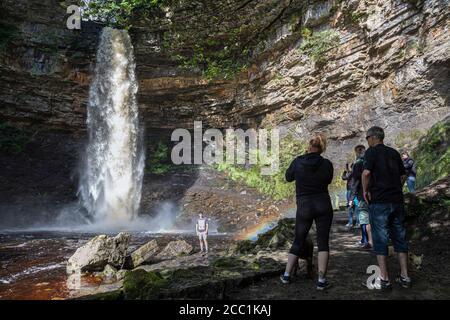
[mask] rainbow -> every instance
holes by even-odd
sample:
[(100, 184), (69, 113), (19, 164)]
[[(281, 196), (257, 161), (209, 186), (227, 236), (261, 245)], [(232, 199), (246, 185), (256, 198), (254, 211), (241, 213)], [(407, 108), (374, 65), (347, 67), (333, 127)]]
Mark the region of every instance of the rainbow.
[(258, 235), (262, 233), (266, 232), (276, 226), (276, 224), (279, 218), (278, 216), (274, 217), (275, 216), (270, 216), (262, 219), (256, 224), (248, 228), (243, 232), (238, 234), (236, 237), (237, 240), (253, 240), (251, 241), (257, 240)]

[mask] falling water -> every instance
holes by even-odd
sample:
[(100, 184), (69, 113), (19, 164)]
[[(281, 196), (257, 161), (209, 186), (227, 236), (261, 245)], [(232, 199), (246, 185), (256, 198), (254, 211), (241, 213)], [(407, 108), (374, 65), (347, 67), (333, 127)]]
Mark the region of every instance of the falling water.
[(82, 171), (79, 189), (80, 200), (94, 222), (106, 226), (125, 226), (136, 217), (139, 207), (141, 194), (143, 170), (145, 158), (142, 145), (142, 133), (139, 127), (138, 107), (136, 99), (137, 85), (135, 74), (135, 65), (131, 41), (127, 31), (114, 29), (107, 27), (102, 30), (97, 56), (94, 79), (90, 87), (87, 117), (88, 141), (85, 160)]

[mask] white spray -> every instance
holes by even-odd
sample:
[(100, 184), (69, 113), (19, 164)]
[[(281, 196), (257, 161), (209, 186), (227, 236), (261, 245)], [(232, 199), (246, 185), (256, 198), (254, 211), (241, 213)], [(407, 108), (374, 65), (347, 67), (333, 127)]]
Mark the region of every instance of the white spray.
[(127, 32), (106, 27), (102, 31), (97, 56), (94, 79), (90, 87), (87, 120), (88, 135), (89, 139), (79, 187), (79, 194), (82, 204), (96, 223), (100, 223), (104, 226), (127, 226), (137, 215), (139, 208), (141, 195), (143, 171), (145, 159), (142, 143), (142, 133), (139, 127), (138, 107), (136, 97), (138, 87), (135, 75), (135, 64), (131, 40)]

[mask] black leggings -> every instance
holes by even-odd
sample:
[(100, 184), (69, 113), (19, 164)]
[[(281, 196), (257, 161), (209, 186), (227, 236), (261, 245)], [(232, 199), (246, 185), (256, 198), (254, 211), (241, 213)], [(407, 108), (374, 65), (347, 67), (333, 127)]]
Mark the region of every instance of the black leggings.
[(328, 195), (324, 196), (307, 197), (303, 197), (297, 201), (297, 208), (295, 230), (295, 236), (294, 241), (290, 250), (290, 253), (300, 257), (305, 249), (306, 240), (313, 221), (316, 223), (316, 231), (318, 251), (329, 251), (329, 237), (333, 216), (333, 211), (330, 198)]

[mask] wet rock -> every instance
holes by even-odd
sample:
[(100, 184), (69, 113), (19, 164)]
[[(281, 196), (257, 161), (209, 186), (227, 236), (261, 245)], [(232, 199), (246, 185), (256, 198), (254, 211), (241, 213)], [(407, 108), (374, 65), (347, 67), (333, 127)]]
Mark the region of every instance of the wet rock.
[[(257, 240), (255, 241), (246, 240), (238, 242), (233, 252), (244, 254), (249, 253), (256, 253), (261, 250), (288, 250), (292, 244), (295, 236), (295, 219), (291, 218), (280, 219), (276, 226), (270, 230), (264, 233), (259, 235)], [(300, 253), (300, 259), (306, 259), (311, 258), (313, 254), (313, 243), (311, 237), (308, 236)]]
[(131, 235), (124, 233), (120, 233), (115, 237), (110, 237), (103, 235), (96, 236), (83, 246), (77, 249), (73, 256), (69, 258), (66, 269), (67, 273), (69, 274), (88, 271), (102, 271), (107, 264), (120, 269), (124, 263)]
[(105, 279), (110, 280), (116, 280), (117, 269), (112, 266), (108, 264), (104, 267), (103, 274), (102, 274)]
[(153, 299), (158, 297), (159, 289), (167, 283), (166, 279), (162, 277), (160, 273), (154, 272), (147, 272), (140, 269), (126, 273), (124, 280), (123, 287), (125, 299)]
[(154, 257), (156, 254), (159, 248), (158, 244), (156, 240), (152, 240), (140, 247), (138, 249), (131, 253), (131, 264), (133, 268), (134, 268), (142, 264), (152, 257)]
[(124, 279), (125, 275), (128, 270), (122, 270), (124, 269), (117, 271), (116, 275), (116, 279), (119, 280), (120, 280)]
[(190, 244), (183, 240), (176, 240), (178, 241), (173, 241), (169, 242), (166, 246), (157, 256), (158, 258), (163, 259), (169, 259), (174, 258), (178, 256), (190, 254), (192, 252), (193, 248)]
[(283, 270), (285, 264), (284, 257), (283, 261), (276, 260), (269, 257), (256, 257), (252, 255), (238, 257), (215, 257), (208, 266), (202, 265), (187, 268), (167, 270), (153, 270), (149, 271), (139, 268), (135, 270), (127, 272), (124, 280), (123, 293), (125, 299), (181, 299), (185, 298), (204, 299), (220, 299), (227, 298), (230, 291), (239, 287), (250, 284), (265, 277), (277, 275)]
[(414, 218), (423, 215), (431, 215), (435, 213), (439, 213), (450, 214), (450, 208), (448, 204), (450, 198), (449, 192), (450, 186), (450, 174), (448, 176), (439, 180), (424, 188), (419, 190), (414, 194), (408, 193), (410, 194), (405, 195), (406, 213), (409, 218)]

